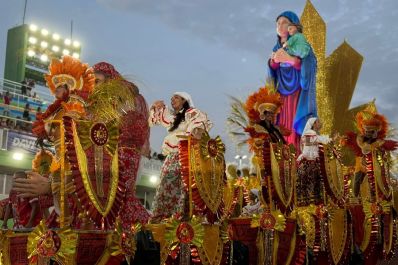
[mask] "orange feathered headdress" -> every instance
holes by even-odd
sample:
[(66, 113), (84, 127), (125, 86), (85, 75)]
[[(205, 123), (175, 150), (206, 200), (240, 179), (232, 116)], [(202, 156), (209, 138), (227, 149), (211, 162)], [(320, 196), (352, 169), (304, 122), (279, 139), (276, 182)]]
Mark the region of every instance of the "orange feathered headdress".
[(51, 63), (49, 67), (49, 73), (45, 75), (46, 82), (51, 91), (54, 95), (56, 87), (61, 85), (66, 84), (71, 92), (74, 91), (78, 94), (86, 96), (92, 92), (94, 88), (95, 84), (95, 77), (93, 69), (89, 68), (88, 64), (83, 64), (81, 61), (70, 56), (63, 56), (61, 60), (57, 59), (52, 59)]
[(250, 95), (247, 100), (245, 106), (246, 111), (250, 121), (255, 123), (261, 121), (261, 115), (266, 111), (276, 114), (280, 111), (280, 107), (282, 106), (282, 102), (279, 94), (272, 90), (266, 87), (262, 87), (257, 91)]
[(377, 112), (376, 108), (374, 104), (370, 104), (362, 111), (357, 113), (356, 118), (356, 123), (357, 127), (361, 134), (365, 134), (365, 130), (374, 130), (378, 131), (377, 139), (378, 138), (383, 140), (386, 136), (388, 127), (388, 123), (386, 118), (382, 115), (377, 113)]

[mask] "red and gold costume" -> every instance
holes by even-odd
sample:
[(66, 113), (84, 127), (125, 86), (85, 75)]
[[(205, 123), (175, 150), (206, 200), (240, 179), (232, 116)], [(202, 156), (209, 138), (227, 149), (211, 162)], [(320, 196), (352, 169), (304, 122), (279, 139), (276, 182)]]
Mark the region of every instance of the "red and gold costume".
[[(23, 228), (28, 224), (30, 217), (31, 219), (32, 208), (32, 204), (36, 203), (37, 205), (38, 201), (38, 198), (19, 198), (16, 193), (16, 192), (11, 191), (9, 195), (9, 203), (11, 204), (13, 212), (14, 222), (14, 228)], [(32, 224), (31, 222), (32, 227), (34, 227), (39, 224), (42, 218), (42, 212), (39, 208), (35, 216), (32, 220)]]
[(134, 109), (130, 109), (121, 117), (119, 134), (119, 160), (123, 169), (120, 173), (124, 175), (123, 178), (126, 179), (126, 194), (120, 214), (122, 223), (124, 229), (128, 229), (136, 222), (146, 223), (149, 217), (148, 213), (139, 200), (135, 195), (135, 186), (141, 155), (149, 153), (149, 139), (150, 131), (148, 123), (148, 108), (144, 97), (138, 93), (138, 89), (134, 84), (124, 80), (120, 74), (115, 70), (113, 66), (104, 62), (94, 64), (93, 68), (95, 72), (102, 73), (111, 80), (118, 80), (123, 83), (133, 91), (135, 96)]
[(392, 163), (391, 159), (390, 152), (397, 149), (398, 142), (386, 139), (388, 124), (386, 118), (377, 112), (373, 102), (368, 107), (356, 115), (356, 125), (359, 132), (356, 134), (352, 132), (348, 133), (344, 143), (352, 150), (356, 157), (355, 173), (353, 181), (353, 186), (354, 196), (360, 195), (362, 204), (352, 203), (350, 210), (353, 217), (353, 224), (354, 242), (364, 253), (367, 258), (365, 264), (373, 264), (378, 260), (382, 258), (387, 259), (393, 255), (396, 242), (396, 237), (395, 218), (393, 214), (393, 195), (390, 172)]
[[(34, 132), (44, 146), (49, 143), (55, 146), (55, 157), (42, 149), (33, 162), (33, 171), (45, 176), (49, 173), (55, 210), (46, 223), (42, 222), (29, 234), (27, 247), (29, 263), (47, 264), (52, 259), (61, 264), (76, 264), (77, 261), (89, 264), (118, 264), (124, 259), (130, 259), (134, 254), (136, 247), (134, 236), (139, 229), (135, 222), (146, 222), (149, 216), (134, 194), (136, 177), (141, 154), (147, 154), (149, 149), (149, 139), (148, 113), (145, 101), (135, 85), (123, 79), (111, 65), (106, 63), (97, 64), (94, 69), (67, 55), (61, 60), (53, 60), (49, 68), (50, 71), (46, 78), (51, 91), (66, 91), (63, 97), (58, 99), (40, 116), (34, 126)], [(103, 73), (106, 77), (105, 82), (94, 87), (95, 81), (94, 71)], [(42, 201), (43, 207), (48, 206), (47, 201)], [(2, 253), (11, 253), (6, 248)], [(3, 246), (7, 246), (15, 244), (11, 242)], [(61, 229), (50, 230), (55, 226)], [(21, 206), (29, 206), (25, 203)]]
[[(249, 123), (245, 130), (250, 136), (248, 141), (250, 148), (256, 155), (258, 163), (258, 168), (257, 172), (261, 179), (262, 187), (262, 195), (269, 207), (279, 207), (284, 213), (292, 202), (293, 190), (293, 186), (295, 175), (295, 155), (294, 150), (285, 144), (284, 135), (288, 134), (287, 130), (274, 125), (275, 116), (280, 110), (282, 103), (279, 94), (268, 88), (261, 88), (249, 96), (245, 104), (245, 108), (249, 121)], [(265, 115), (269, 115), (272, 117), (267, 119)], [(277, 205), (270, 206), (275, 203)]]
[[(149, 128), (147, 120), (147, 108), (144, 98), (139, 94), (136, 86), (122, 78), (112, 65), (102, 62), (91, 68), (70, 57), (64, 57), (62, 61), (54, 60), (49, 68), (50, 73), (45, 77), (52, 92), (60, 85), (67, 84), (69, 91), (68, 96), (53, 103), (37, 123), (34, 131), (40, 137), (52, 140), (56, 148), (56, 154), (52, 167), (52, 185), (57, 213), (66, 216), (63, 225), (68, 224), (77, 229), (107, 229), (112, 228), (117, 217), (121, 214), (121, 218), (124, 229), (129, 230), (133, 223), (138, 221), (145, 223), (149, 216), (134, 194), (136, 178), (141, 154), (146, 154), (149, 147)], [(100, 72), (106, 76), (105, 82), (94, 89), (94, 72)], [(64, 191), (67, 195), (60, 197), (61, 179), (65, 179)]]

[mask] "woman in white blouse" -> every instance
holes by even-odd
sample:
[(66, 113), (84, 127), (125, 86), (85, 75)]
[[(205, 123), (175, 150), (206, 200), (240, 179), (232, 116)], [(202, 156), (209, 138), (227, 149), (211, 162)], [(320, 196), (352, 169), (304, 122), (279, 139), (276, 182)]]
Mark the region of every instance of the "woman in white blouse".
[(163, 101), (157, 101), (153, 103), (150, 109), (150, 113), (149, 122), (150, 126), (159, 125), (166, 127), (168, 133), (163, 142), (162, 147), (162, 152), (166, 157), (161, 169), (160, 184), (157, 189), (153, 204), (153, 215), (151, 219), (151, 223), (159, 223), (166, 218), (168, 218), (177, 213), (183, 215), (185, 202), (185, 194), (181, 177), (181, 166), (179, 160), (178, 145), (180, 140), (187, 136), (191, 136), (197, 139), (200, 139), (204, 131), (208, 131), (212, 127), (212, 123), (208, 119), (206, 113), (195, 108), (191, 96), (185, 92), (175, 92), (171, 99), (171, 109), (168, 108)]

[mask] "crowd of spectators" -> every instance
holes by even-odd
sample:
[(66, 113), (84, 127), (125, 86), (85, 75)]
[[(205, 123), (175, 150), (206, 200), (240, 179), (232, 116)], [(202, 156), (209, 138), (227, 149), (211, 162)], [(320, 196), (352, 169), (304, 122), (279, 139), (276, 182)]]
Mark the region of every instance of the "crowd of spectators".
[[(32, 117), (31, 115), (35, 116), (29, 103), (26, 103), (22, 113), (22, 118), (20, 115), (15, 117), (11, 116), (11, 107), (13, 99), (19, 96), (15, 94), (8, 91), (4, 91), (3, 93), (0, 93), (0, 98), (2, 98), (2, 107), (3, 111), (0, 115), (0, 128), (5, 128), (22, 131), (30, 133), (32, 126)], [(21, 82), (21, 95), (26, 99), (29, 97), (33, 98), (33, 101), (39, 101), (39, 97), (38, 97), (36, 92), (33, 91), (35, 86), (35, 81), (26, 79)], [(36, 114), (42, 112), (41, 107), (37, 106)]]
[(30, 97), (37, 98), (37, 96), (36, 92), (33, 91), (35, 87), (35, 81), (33, 80), (26, 79), (21, 82), (21, 94), (25, 96)]
[(21, 131), (22, 132), (31, 133), (32, 127), (32, 123), (24, 121), (20, 116), (19, 118), (19, 116), (15, 118), (9, 117), (0, 116), (0, 128), (5, 128), (13, 130)]

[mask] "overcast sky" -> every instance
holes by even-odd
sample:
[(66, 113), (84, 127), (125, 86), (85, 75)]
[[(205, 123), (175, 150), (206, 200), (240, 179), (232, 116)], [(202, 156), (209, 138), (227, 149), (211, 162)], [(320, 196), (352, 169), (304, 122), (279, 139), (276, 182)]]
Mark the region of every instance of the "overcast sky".
[[(228, 112), (228, 95), (246, 96), (249, 92), (255, 90), (264, 82), (266, 73), (266, 61), (275, 42), (275, 17), (284, 10), (292, 10), (301, 16), (306, 0), (151, 0), (71, 0), (67, 1), (45, 0), (29, 0), (26, 21), (46, 28), (51, 32), (56, 32), (63, 36), (69, 36), (70, 28), (70, 20), (74, 21), (74, 38), (82, 43), (82, 60), (91, 64), (101, 61), (111, 62), (122, 74), (138, 84), (142, 93), (150, 103), (157, 99), (164, 99), (168, 101), (173, 91), (186, 91), (191, 94), (197, 107), (207, 112), (215, 125), (212, 136), (219, 134), (224, 140), (228, 137), (225, 131), (225, 118)], [(351, 105), (355, 106), (369, 101), (375, 97), (378, 107), (392, 122), (397, 123), (398, 119), (396, 103), (398, 99), (398, 30), (397, 22), (398, 14), (398, 0), (314, 0), (313, 3), (327, 24), (327, 53), (329, 54), (345, 40), (365, 58)], [(7, 29), (22, 24), (23, 0), (0, 0), (0, 76), (3, 76)], [(154, 150), (159, 150), (165, 131), (159, 128), (152, 130), (151, 144)], [(228, 145), (228, 157), (232, 157), (237, 152)]]

